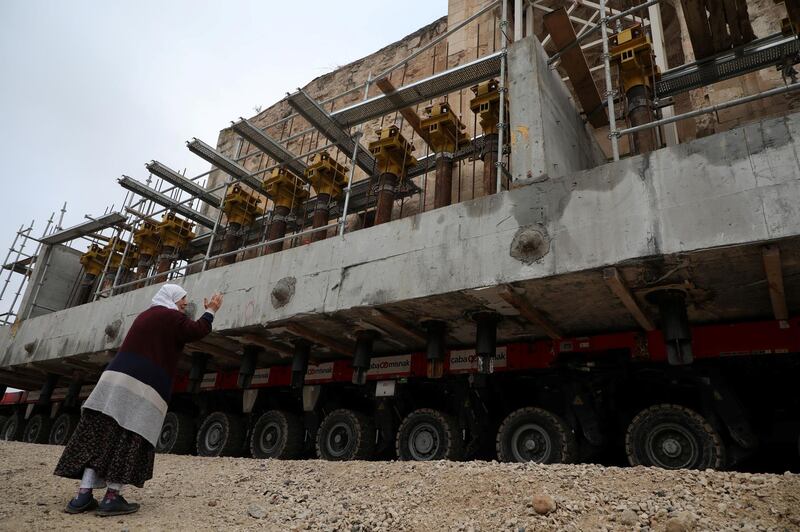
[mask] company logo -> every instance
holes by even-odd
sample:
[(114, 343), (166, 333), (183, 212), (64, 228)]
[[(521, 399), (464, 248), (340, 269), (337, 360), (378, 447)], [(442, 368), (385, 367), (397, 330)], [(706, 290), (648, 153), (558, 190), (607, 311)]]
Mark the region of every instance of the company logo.
[(334, 362), (329, 362), (317, 365), (309, 365), (305, 378), (306, 381), (316, 381), (330, 379), (333, 377), (333, 372)]
[(252, 378), (251, 384), (256, 385), (263, 384), (267, 384), (269, 380), (270, 372), (270, 368), (263, 368), (255, 370), (254, 374)]
[[(464, 371), (477, 370), (478, 366), (478, 358), (474, 349), (469, 349), (465, 350), (454, 350), (450, 352), (450, 371)], [(497, 348), (493, 363), (495, 368), (502, 367), (506, 367), (507, 363), (507, 357), (506, 346)]]
[(216, 384), (217, 378), (217, 373), (205, 373), (199, 387), (203, 389), (213, 388)]
[(378, 375), (410, 373), (411, 365), (411, 355), (399, 355), (401, 356), (382, 357), (371, 360), (369, 369), (367, 373), (368, 376)]

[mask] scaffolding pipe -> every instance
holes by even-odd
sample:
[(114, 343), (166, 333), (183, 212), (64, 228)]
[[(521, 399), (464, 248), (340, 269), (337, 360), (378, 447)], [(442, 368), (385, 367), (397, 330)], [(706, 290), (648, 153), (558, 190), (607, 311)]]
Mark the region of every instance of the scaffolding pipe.
[[(338, 235), (343, 236), (345, 231), (346, 219), (348, 212), (352, 186), (356, 168), (356, 162), (359, 148), (364, 126), (362, 122), (359, 127), (354, 137), (354, 146), (351, 161), (351, 167), (346, 190), (344, 203), (339, 222)], [(369, 88), (372, 81), (371, 71), (364, 85), (364, 101), (368, 99)]]
[[(218, 210), (218, 214), (215, 220), (215, 223), (210, 235), (206, 252), (202, 261), (202, 265), (201, 272), (206, 271), (208, 265), (213, 244), (219, 227), (223, 212), (222, 204)], [(225, 196), (227, 196), (231, 180), (227, 178), (225, 185)]]
[(645, 124), (617, 131), (617, 135), (625, 135), (656, 127), (701, 115), (708, 114), (768, 97), (782, 94), (794, 91), (800, 89), (800, 83), (794, 83), (789, 85), (768, 90), (757, 94), (744, 97), (695, 110), (671, 117), (665, 118)]
[(501, 58), (499, 82), (498, 90), (500, 94), (499, 111), (500, 121), (498, 125), (498, 135), (497, 158), (495, 165), (497, 170), (496, 175), (496, 192), (500, 192), (502, 187), (504, 140), (504, 135), (506, 126), (505, 119), (505, 98), (506, 88), (505, 79), (508, 45), (508, 41), (505, 31), (508, 25), (507, 14), (508, 2), (503, 0), (500, 27), (500, 32), (503, 37), (503, 46)]
[(606, 0), (599, 0), (601, 18), (599, 23), (600, 25), (603, 50), (603, 61), (605, 80), (607, 103), (607, 111), (609, 122), (609, 137), (611, 142), (613, 161), (619, 161), (619, 133), (616, 129), (616, 121), (614, 101), (614, 96), (615, 92), (612, 87), (608, 34), (607, 27), (609, 19), (605, 15), (605, 6)]

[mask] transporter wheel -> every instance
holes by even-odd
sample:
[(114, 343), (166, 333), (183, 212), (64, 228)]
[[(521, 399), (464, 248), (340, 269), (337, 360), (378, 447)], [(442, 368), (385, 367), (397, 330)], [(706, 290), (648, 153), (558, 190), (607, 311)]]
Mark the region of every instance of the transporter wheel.
[(22, 437), (22, 441), (28, 443), (46, 443), (49, 437), (52, 420), (47, 416), (43, 414), (32, 415), (25, 425)]
[(368, 417), (361, 413), (346, 409), (337, 409), (328, 414), (322, 422), (317, 433), (316, 447), (318, 458), (332, 461), (363, 460), (371, 458), (375, 449), (375, 432), (374, 425)]
[(240, 417), (223, 412), (215, 412), (206, 417), (197, 433), (196, 442), (198, 455), (207, 457), (230, 456), (239, 455), (243, 449), (245, 434), (243, 423)]
[(22, 430), (22, 417), (17, 414), (13, 414), (7, 418), (0, 432), (0, 439), (7, 441), (16, 441), (20, 439)]
[(67, 413), (66, 412), (57, 416), (51, 427), (49, 437), (49, 444), (54, 445), (66, 445), (75, 429), (80, 419), (77, 414)]
[(546, 464), (553, 463), (573, 463), (578, 457), (578, 447), (574, 432), (561, 417), (547, 410), (536, 407), (526, 407), (517, 410), (508, 415), (499, 428), (496, 440), (497, 460), (504, 462), (533, 462)]
[(419, 409), (409, 414), (403, 421), (398, 430), (396, 438), (396, 447), (397, 455), (400, 460), (427, 461), (432, 460), (461, 460), (464, 456), (464, 442), (459, 431), (457, 422), (454, 417), (433, 409)]
[(0, 415), (0, 439), (4, 439), (2, 437), (2, 430), (5, 424), (8, 419), (8, 416)]
[(250, 450), (253, 457), (258, 458), (292, 459), (297, 458), (303, 453), (305, 430), (302, 420), (296, 415), (280, 410), (270, 410), (260, 416), (253, 428), (250, 440)]
[(155, 450), (159, 453), (184, 454), (190, 453), (195, 442), (195, 430), (196, 426), (194, 418), (186, 414), (170, 411), (166, 415), (162, 427), (161, 432), (157, 441)]
[(639, 465), (660, 467), (666, 469), (691, 469), (722, 468), (725, 464), (725, 447), (719, 434), (700, 414), (686, 407), (670, 404), (660, 404), (645, 409), (637, 414), (628, 427), (625, 440), (627, 457), (631, 465)]

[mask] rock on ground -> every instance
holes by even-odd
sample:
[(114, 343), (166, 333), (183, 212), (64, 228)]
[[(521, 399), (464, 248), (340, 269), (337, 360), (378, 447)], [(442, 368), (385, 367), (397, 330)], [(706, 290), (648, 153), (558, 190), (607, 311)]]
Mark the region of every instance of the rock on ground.
[[(140, 513), (114, 518), (63, 514), (63, 508), (78, 483), (51, 475), (62, 450), (58, 447), (0, 441), (0, 476), (5, 491), (0, 499), (0, 530), (157, 530), (216, 529), (390, 531), (399, 530), (524, 531), (543, 530), (671, 531), (732, 530), (777, 531), (800, 529), (800, 474), (782, 475), (687, 471), (672, 472), (645, 468), (620, 468), (585, 465), (500, 464), (493, 462), (360, 462), (286, 461), (157, 455), (154, 478), (143, 489), (127, 488), (125, 498), (143, 504)], [(534, 507), (534, 496), (552, 497), (553, 510), (540, 515)]]

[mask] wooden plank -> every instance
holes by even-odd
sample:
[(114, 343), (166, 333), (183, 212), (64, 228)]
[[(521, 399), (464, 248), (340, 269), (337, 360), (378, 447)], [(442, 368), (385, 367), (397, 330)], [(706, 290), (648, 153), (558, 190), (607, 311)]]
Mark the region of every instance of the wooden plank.
[[(582, 108), (592, 126), (598, 128), (608, 125), (608, 118), (600, 95), (583, 52), (580, 46), (574, 46), (561, 56), (561, 66), (565, 69)], [(566, 9), (562, 7), (543, 16), (544, 25), (558, 50), (562, 50), (575, 41), (577, 37)]]
[(194, 351), (206, 353), (224, 361), (237, 365), (241, 363), (241, 357), (222, 348), (202, 341), (198, 341), (187, 345), (185, 349), (187, 351)]
[(295, 323), (290, 323), (283, 326), (291, 333), (306, 339), (314, 343), (327, 347), (332, 351), (347, 356), (353, 356), (354, 348), (317, 332), (305, 326)]
[(709, 22), (711, 31), (711, 35), (715, 53), (730, 49), (732, 46), (731, 38), (728, 32), (725, 16), (725, 12), (723, 0), (706, 0)]
[(246, 334), (239, 337), (232, 337), (244, 344), (259, 346), (268, 351), (272, 352), (276, 352), (283, 358), (288, 358), (294, 356), (294, 349), (291, 347), (281, 343), (266, 339), (254, 334)]
[(603, 270), (603, 276), (606, 283), (612, 292), (623, 304), (628, 311), (642, 328), (647, 331), (652, 331), (656, 329), (655, 325), (640, 306), (624, 282), (618, 271), (614, 266)]
[(744, 43), (744, 37), (741, 31), (740, 22), (737, 18), (738, 14), (737, 0), (721, 0), (724, 8), (725, 17), (729, 30), (731, 39), (733, 46), (738, 46)]
[[(736, 19), (739, 25), (739, 30), (742, 35), (743, 43), (747, 43), (753, 41), (756, 37), (752, 27), (748, 11), (747, 0), (735, 0), (736, 2), (737, 12)], [(785, 1), (788, 10), (791, 3), (794, 5), (795, 18), (795, 22), (800, 28), (800, 1), (796, 0), (787, 0)]]
[(385, 311), (375, 308), (369, 310), (370, 317), (366, 321), (372, 322), (380, 327), (387, 328), (398, 332), (422, 344), (426, 344), (426, 337), (395, 316)]
[(789, 316), (785, 293), (781, 262), (780, 249), (777, 245), (767, 245), (762, 250), (762, 255), (765, 273), (768, 284), (769, 293), (774, 316), (776, 320), (788, 320)]
[[(430, 140), (426, 132), (421, 127), (421, 121), (415, 110), (408, 107), (400, 108), (399, 112), (420, 138), (430, 145)], [(376, 81), (376, 84), (380, 90), (386, 94), (388, 99), (392, 102), (392, 95), (396, 90), (395, 86), (391, 83), (390, 79), (387, 77)]]
[(553, 324), (539, 311), (531, 306), (529, 302), (520, 294), (507, 284), (500, 287), (499, 295), (507, 302), (519, 312), (522, 317), (537, 327), (543, 330), (548, 337), (558, 340), (563, 338), (562, 332)]
[(705, 0), (681, 0), (683, 11), (694, 53), (696, 61), (713, 55), (714, 49), (711, 39), (711, 31), (705, 8)]

